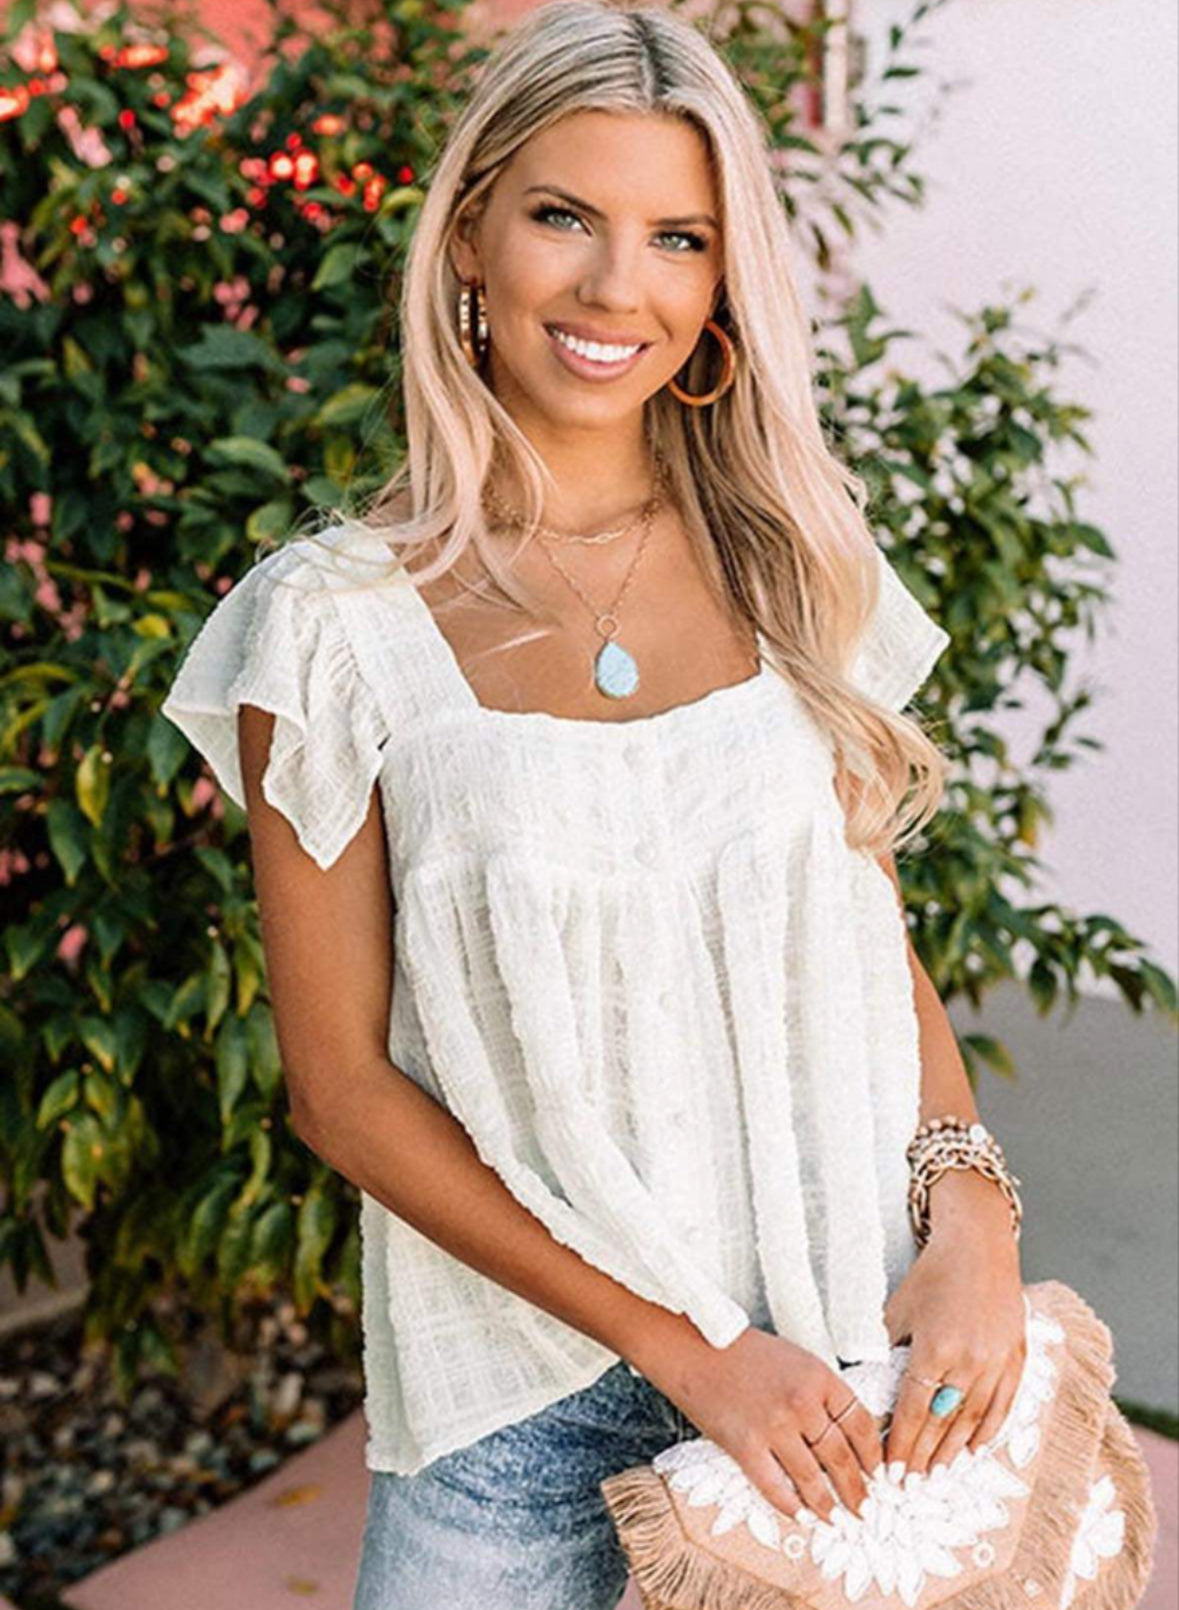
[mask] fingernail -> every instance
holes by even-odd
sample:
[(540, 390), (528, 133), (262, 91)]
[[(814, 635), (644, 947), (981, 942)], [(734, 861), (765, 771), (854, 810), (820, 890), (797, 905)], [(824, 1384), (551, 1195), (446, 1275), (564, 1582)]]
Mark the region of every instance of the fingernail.
[(879, 1478), (885, 1469), (885, 1464), (882, 1459), (873, 1467), (870, 1473), (871, 1479), (875, 1480)]
[(902, 1460), (895, 1460), (890, 1463), (888, 1467), (888, 1474), (891, 1481), (898, 1483), (903, 1480), (906, 1472), (905, 1462)]
[(813, 1511), (806, 1506), (800, 1506), (797, 1512), (798, 1517), (805, 1521), (810, 1522), (816, 1520), (817, 1518)]

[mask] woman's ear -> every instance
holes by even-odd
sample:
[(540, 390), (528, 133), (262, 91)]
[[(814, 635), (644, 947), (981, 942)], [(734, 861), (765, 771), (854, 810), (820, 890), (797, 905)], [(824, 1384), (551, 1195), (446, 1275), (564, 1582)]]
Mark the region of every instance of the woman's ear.
[(480, 261), (477, 240), (479, 218), (468, 209), (459, 214), (452, 231), (448, 252), (452, 268), (456, 276), (464, 283), (474, 283), (481, 280)]

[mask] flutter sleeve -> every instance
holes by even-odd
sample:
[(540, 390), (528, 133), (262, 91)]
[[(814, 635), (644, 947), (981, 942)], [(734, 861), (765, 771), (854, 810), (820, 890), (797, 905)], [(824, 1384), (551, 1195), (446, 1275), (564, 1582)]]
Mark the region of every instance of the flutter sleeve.
[(951, 641), (950, 634), (928, 614), (902, 580), (879, 546), (876, 551), (880, 575), (878, 602), (853, 659), (850, 678), (854, 685), (878, 702), (895, 711), (903, 710), (927, 679), (938, 658)]
[(301, 846), (323, 870), (335, 861), (362, 824), (388, 735), (377, 702), (360, 673), (337, 604), (312, 565), (291, 544), (257, 561), (217, 603), (190, 644), (160, 710), (207, 760), (223, 791), (245, 809), (237, 730), (237, 709), (246, 702), (273, 713), (276, 719), (261, 791), (265, 799), (288, 819)]

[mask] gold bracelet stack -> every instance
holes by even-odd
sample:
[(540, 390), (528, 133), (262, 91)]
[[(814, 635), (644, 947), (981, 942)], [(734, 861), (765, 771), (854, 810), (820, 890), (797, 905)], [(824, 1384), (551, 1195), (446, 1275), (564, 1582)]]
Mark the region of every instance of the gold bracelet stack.
[(985, 1126), (978, 1122), (969, 1123), (956, 1115), (930, 1119), (918, 1128), (905, 1153), (911, 1166), (908, 1197), (909, 1217), (917, 1247), (922, 1249), (930, 1235), (930, 1193), (933, 1185), (947, 1170), (973, 1168), (998, 1185), (1010, 1203), (1014, 1238), (1020, 1240), (1023, 1213), (1021, 1200), (1016, 1187), (1022, 1182), (1011, 1173), (999, 1143)]

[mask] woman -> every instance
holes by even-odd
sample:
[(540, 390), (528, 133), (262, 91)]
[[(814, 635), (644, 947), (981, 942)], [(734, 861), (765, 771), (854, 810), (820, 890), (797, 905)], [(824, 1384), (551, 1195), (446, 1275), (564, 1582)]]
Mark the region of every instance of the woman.
[(859, 1507), (884, 1456), (877, 1421), (840, 1373), (847, 1364), (887, 1371), (891, 1343), (913, 1341), (888, 1440), (888, 1460), (921, 1472), (998, 1433), (1024, 1362), (1024, 1314), (1012, 1205), (974, 1164), (943, 1175), (930, 1194), (932, 1236), (916, 1258), (905, 1147), (923, 1119), (978, 1116), (943, 1007), (906, 939), (893, 855), (938, 808), (943, 756), (903, 710), (948, 641), (884, 560), (863, 517), (864, 487), (824, 447), (811, 390), (809, 339), (761, 125), (726, 65), (696, 30), (661, 8), (561, 0), (530, 14), (499, 46), (438, 161), (408, 257), (402, 308), (408, 456), (361, 522), (346, 517), (265, 557), (219, 602), (164, 705), (248, 812), (269, 980), (296, 1128), (307, 1144), (361, 1188), (370, 1498), (355, 1610), (611, 1610), (627, 1571), (597, 1484), (689, 1434), (712, 1437), (784, 1514)]

